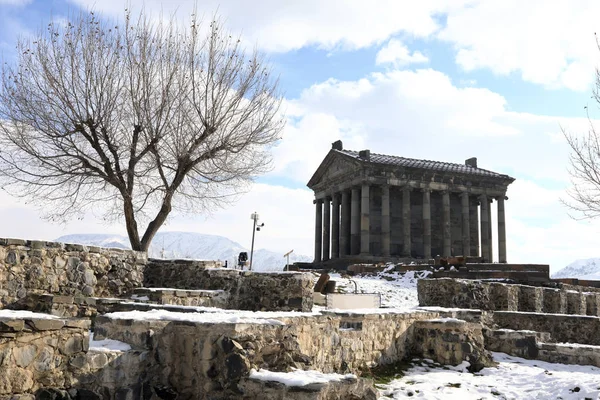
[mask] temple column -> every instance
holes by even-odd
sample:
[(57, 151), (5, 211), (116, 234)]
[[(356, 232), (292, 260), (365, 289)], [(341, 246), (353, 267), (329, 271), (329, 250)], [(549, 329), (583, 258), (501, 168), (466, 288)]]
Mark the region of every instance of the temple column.
[(350, 222), (351, 238), (351, 249), (350, 254), (355, 255), (359, 254), (360, 250), (360, 189), (357, 187), (353, 187), (351, 194), (351, 218)]
[(505, 199), (504, 195), (499, 197), (497, 201), (498, 223), (498, 247), (499, 263), (507, 263), (506, 246), (506, 237), (505, 214)]
[(492, 246), (493, 241), (492, 216), (491, 204), (494, 200), (490, 198), (491, 199), (488, 199), (489, 204), (488, 209), (488, 229), (489, 251), (489, 262), (493, 262), (493, 244)]
[(470, 228), (469, 194), (466, 192), (461, 193), (462, 211), (462, 233), (463, 255), (466, 257), (471, 255)]
[(447, 257), (451, 256), (451, 238), (450, 215), (450, 195), (448, 191), (444, 191), (442, 194), (443, 221), (443, 256)]
[(350, 254), (350, 215), (351, 217), (350, 208), (350, 192), (346, 190), (342, 192), (341, 199), (341, 220), (340, 245), (339, 250), (340, 256), (345, 256)]
[(318, 199), (314, 201), (316, 208), (315, 217), (315, 253), (314, 262), (317, 263), (321, 262), (322, 246), (322, 200)]
[(332, 197), (332, 219), (331, 232), (332, 236), (331, 241), (331, 258), (334, 259), (339, 258), (339, 242), (340, 234), (339, 236), (340, 218), (340, 213), (339, 194), (335, 193)]
[(402, 200), (403, 201), (402, 208), (403, 230), (403, 257), (411, 257), (411, 218), (410, 195), (411, 187), (403, 187)]
[(388, 185), (384, 185), (382, 188), (382, 207), (381, 216), (382, 220), (381, 225), (381, 244), (382, 254), (385, 258), (390, 256), (390, 236), (391, 232), (390, 217), (390, 189)]
[(486, 262), (491, 262), (489, 255), (490, 251), (489, 249), (490, 245), (489, 236), (489, 203), (486, 195), (480, 195), (480, 224), (481, 246), (481, 257), (484, 258)]
[(323, 234), (323, 253), (322, 260), (326, 261), (330, 259), (330, 222), (331, 202), (330, 198), (324, 198), (324, 203)]
[(425, 260), (431, 259), (431, 216), (430, 193), (430, 189), (424, 189), (423, 192), (423, 236), (424, 256)]
[(360, 253), (363, 255), (370, 255), (370, 188), (368, 184), (363, 184), (361, 192), (361, 212), (360, 235)]
[(478, 200), (470, 199), (470, 214), (471, 236), (471, 242), (472, 246), (470, 255), (477, 257), (481, 256), (480, 255), (479, 238), (479, 225), (478, 204)]

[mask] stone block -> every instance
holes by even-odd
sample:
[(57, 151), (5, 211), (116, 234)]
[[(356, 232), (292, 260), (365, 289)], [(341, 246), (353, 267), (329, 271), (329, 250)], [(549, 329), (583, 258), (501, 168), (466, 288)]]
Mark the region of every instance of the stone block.
[(543, 288), (543, 313), (552, 313), (565, 314), (567, 311), (567, 297), (564, 291), (559, 289)]
[(518, 288), (514, 285), (499, 283), (489, 283), (490, 297), (492, 301), (491, 305), (488, 309), (495, 310), (516, 311), (518, 308), (518, 301), (519, 293)]
[(46, 243), (47, 242), (43, 241), (32, 240), (31, 242), (30, 240), (30, 245), (31, 249), (45, 249), (46, 247)]
[(590, 293), (585, 293), (586, 303), (586, 315), (595, 316), (600, 316), (600, 293), (596, 292)]
[(566, 292), (567, 302), (567, 314), (576, 315), (586, 315), (586, 308), (587, 304), (586, 301), (586, 297), (580, 292), (567, 290)]
[(518, 311), (531, 312), (542, 312), (543, 306), (543, 288), (523, 285), (518, 285), (519, 293), (519, 298)]
[(65, 324), (65, 321), (61, 319), (30, 319), (32, 320), (27, 320), (27, 324), (33, 329), (39, 331), (59, 330), (63, 328)]
[(58, 304), (73, 304), (74, 302), (74, 297), (72, 296), (66, 296), (56, 295), (52, 297), (52, 302)]
[(22, 331), (25, 327), (25, 325), (24, 320), (20, 319), (0, 319), (0, 332), (9, 332), (7, 333)]
[(6, 245), (11, 246), (9, 245), (20, 246), (25, 246), (27, 245), (27, 241), (22, 239), (8, 238), (6, 240)]

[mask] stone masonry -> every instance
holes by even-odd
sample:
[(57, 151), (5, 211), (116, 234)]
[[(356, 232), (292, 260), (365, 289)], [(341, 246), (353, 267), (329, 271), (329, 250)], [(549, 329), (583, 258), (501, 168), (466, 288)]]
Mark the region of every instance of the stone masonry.
[(92, 296), (115, 297), (128, 292), (142, 284), (142, 276), (146, 260), (145, 253), (115, 249), (107, 249), (91, 246), (13, 239), (0, 239), (0, 308), (4, 308), (31, 293), (45, 293), (75, 296)]
[(209, 268), (184, 261), (184, 262), (150, 259), (144, 273), (144, 287), (153, 288), (174, 288), (192, 290), (222, 290), (229, 294), (225, 308), (258, 311), (310, 311), (312, 307), (313, 278), (310, 274), (293, 272), (283, 273), (263, 273), (220, 268)]

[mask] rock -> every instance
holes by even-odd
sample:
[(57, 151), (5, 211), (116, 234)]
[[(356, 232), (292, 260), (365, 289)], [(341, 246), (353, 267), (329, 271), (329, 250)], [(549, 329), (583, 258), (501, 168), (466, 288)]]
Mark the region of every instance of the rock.
[(100, 369), (107, 365), (108, 363), (108, 357), (103, 353), (89, 353), (87, 354), (88, 362), (90, 368), (95, 369)]
[(22, 393), (26, 392), (32, 388), (34, 383), (33, 380), (33, 375), (31, 371), (16, 367), (8, 368), (3, 370), (0, 376), (0, 394)]
[(12, 363), (11, 357), (12, 353), (12, 351), (11, 347), (4, 347), (0, 349), (0, 366), (4, 366), (9, 365)]
[(82, 293), (86, 296), (93, 296), (95, 291), (94, 292), (94, 288), (91, 286), (87, 285), (83, 287)]
[(41, 331), (53, 330), (57, 330), (62, 329), (65, 324), (64, 320), (58, 319), (31, 319), (30, 323), (36, 330)]
[(95, 276), (93, 271), (90, 269), (86, 269), (84, 270), (83, 279), (84, 283), (88, 285), (92, 286), (96, 284), (97, 280)]
[(77, 392), (76, 400), (101, 400), (104, 398), (99, 394), (90, 390), (84, 389), (78, 389)]
[(18, 258), (17, 254), (13, 251), (9, 251), (6, 256), (5, 261), (7, 264), (14, 265), (18, 263)]
[(53, 388), (44, 388), (37, 391), (35, 399), (38, 400), (72, 400), (72, 398), (67, 391)]
[(64, 346), (62, 350), (63, 354), (68, 355), (69, 355), (83, 351), (83, 342), (81, 337), (79, 336), (74, 336), (70, 337), (65, 341)]
[(29, 366), (36, 356), (37, 354), (37, 347), (34, 345), (26, 345), (20, 347), (14, 348), (12, 352), (16, 365), (20, 367), (25, 367)]
[(231, 382), (236, 381), (249, 374), (250, 364), (247, 358), (239, 354), (235, 353), (229, 355), (225, 360), (225, 364), (227, 371), (227, 379)]
[(55, 368), (54, 358), (54, 354), (50, 347), (46, 347), (41, 350), (34, 363), (34, 368), (38, 371), (49, 371)]
[(16, 332), (21, 331), (24, 329), (25, 325), (24, 320), (18, 319), (20, 320), (16, 320), (6, 319), (4, 320), (0, 320), (0, 332)]

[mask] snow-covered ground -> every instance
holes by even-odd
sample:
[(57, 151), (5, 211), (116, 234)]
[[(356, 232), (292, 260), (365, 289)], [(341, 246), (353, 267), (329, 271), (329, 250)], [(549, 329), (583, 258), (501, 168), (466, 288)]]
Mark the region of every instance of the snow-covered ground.
[(397, 272), (382, 272), (376, 275), (364, 276), (347, 278), (343, 278), (338, 274), (330, 274), (331, 280), (336, 281), (336, 288), (343, 292), (352, 293), (356, 291), (359, 293), (379, 293), (382, 297), (382, 306), (408, 311), (413, 310), (418, 306), (418, 299), (416, 286), (418, 278), (423, 278), (429, 275), (430, 271), (412, 271), (404, 274)]
[(466, 369), (466, 362), (456, 367), (440, 366), (430, 361), (425, 361), (409, 369), (401, 379), (394, 380), (385, 385), (379, 385), (381, 395), (389, 399), (415, 398), (449, 400), (488, 399), (503, 400), (514, 399), (518, 400), (535, 399), (591, 399), (596, 400), (600, 398), (600, 367), (554, 364), (508, 356), (502, 353), (493, 353), (495, 361), (499, 362), (498, 367), (486, 368), (476, 374), (469, 373)]

